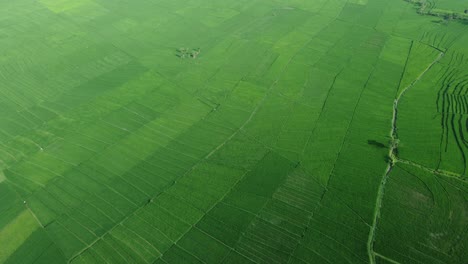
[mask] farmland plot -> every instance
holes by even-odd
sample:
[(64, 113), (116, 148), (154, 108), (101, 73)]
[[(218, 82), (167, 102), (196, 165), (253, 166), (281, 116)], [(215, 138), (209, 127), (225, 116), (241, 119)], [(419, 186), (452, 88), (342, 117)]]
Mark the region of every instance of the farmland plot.
[[(466, 263), (467, 240), (468, 94), (468, 26), (462, 21), (419, 15), (414, 4), (404, 1), (364, 0), (270, 1), (152, 0), (119, 1), (103, 0), (13, 0), (0, 3), (0, 263), (425, 263)], [(450, 0), (435, 5), (441, 8), (460, 8), (460, 1)]]

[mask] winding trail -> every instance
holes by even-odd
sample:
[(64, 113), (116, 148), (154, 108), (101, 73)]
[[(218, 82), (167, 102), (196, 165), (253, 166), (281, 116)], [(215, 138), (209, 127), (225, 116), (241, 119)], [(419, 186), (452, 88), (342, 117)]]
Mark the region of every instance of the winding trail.
[(421, 164), (412, 161), (399, 158), (397, 158), (397, 161), (404, 164), (409, 165), (416, 167), (420, 169), (439, 176), (450, 178), (457, 181), (466, 182), (467, 178), (464, 175), (456, 173), (449, 171), (442, 170), (429, 168)]
[(417, 78), (409, 85), (401, 91), (395, 99), (393, 105), (393, 112), (391, 128), (390, 134), (391, 140), (388, 156), (389, 158), (388, 164), (385, 172), (381, 180), (378, 190), (375, 205), (372, 225), (369, 233), (367, 245), (369, 260), (371, 264), (376, 264), (376, 254), (374, 250), (375, 234), (377, 225), (380, 219), (380, 212), (384, 195), (386, 183), (392, 170), (396, 163), (400, 161), (397, 156), (398, 140), (397, 129), (398, 107), (400, 100), (406, 92), (416, 84), (434, 65), (442, 59), (446, 52), (441, 51), (439, 55)]

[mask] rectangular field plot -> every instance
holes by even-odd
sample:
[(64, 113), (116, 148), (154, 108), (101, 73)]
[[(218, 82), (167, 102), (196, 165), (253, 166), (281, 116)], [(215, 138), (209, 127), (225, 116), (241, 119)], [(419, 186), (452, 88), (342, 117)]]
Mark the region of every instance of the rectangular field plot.
[[(384, 256), (390, 256), (393, 260), (401, 262), (461, 263), (467, 255), (458, 249), (466, 248), (466, 233), (462, 230), (466, 229), (466, 220), (463, 213), (466, 208), (466, 202), (461, 201), (465, 199), (466, 185), (458, 180), (432, 174), (416, 168), (402, 164), (397, 166), (390, 176), (386, 189), (386, 193), (382, 207), (381, 224), (378, 230), (375, 251)], [(395, 215), (400, 216), (395, 219)]]

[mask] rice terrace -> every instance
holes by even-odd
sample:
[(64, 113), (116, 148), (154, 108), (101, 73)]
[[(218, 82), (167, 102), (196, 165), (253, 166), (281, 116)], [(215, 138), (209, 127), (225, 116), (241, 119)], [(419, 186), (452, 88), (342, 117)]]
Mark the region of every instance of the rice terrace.
[(376, 264), (432, 263), (468, 264), (468, 0), (0, 0), (0, 263), (16, 264), (117, 263), (170, 264), (188, 263), (265, 264), (365, 263)]

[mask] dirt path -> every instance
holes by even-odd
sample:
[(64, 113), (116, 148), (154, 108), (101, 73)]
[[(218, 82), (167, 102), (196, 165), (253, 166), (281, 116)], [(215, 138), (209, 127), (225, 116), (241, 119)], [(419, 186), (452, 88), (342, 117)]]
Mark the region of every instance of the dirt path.
[(398, 111), (398, 107), (400, 100), (407, 91), (411, 88), (438, 62), (442, 59), (446, 52), (441, 52), (437, 58), (409, 85), (400, 92), (394, 101), (393, 106), (393, 112), (391, 128), (390, 134), (391, 140), (388, 156), (389, 158), (388, 164), (385, 172), (380, 183), (375, 204), (373, 219), (372, 225), (369, 233), (367, 249), (368, 249), (369, 260), (371, 264), (375, 264), (376, 263), (375, 259), (376, 255), (374, 251), (374, 245), (376, 228), (378, 223), (380, 219), (380, 212), (384, 195), (385, 187), (391, 171), (397, 162), (399, 162), (396, 152), (398, 145), (397, 125)]

